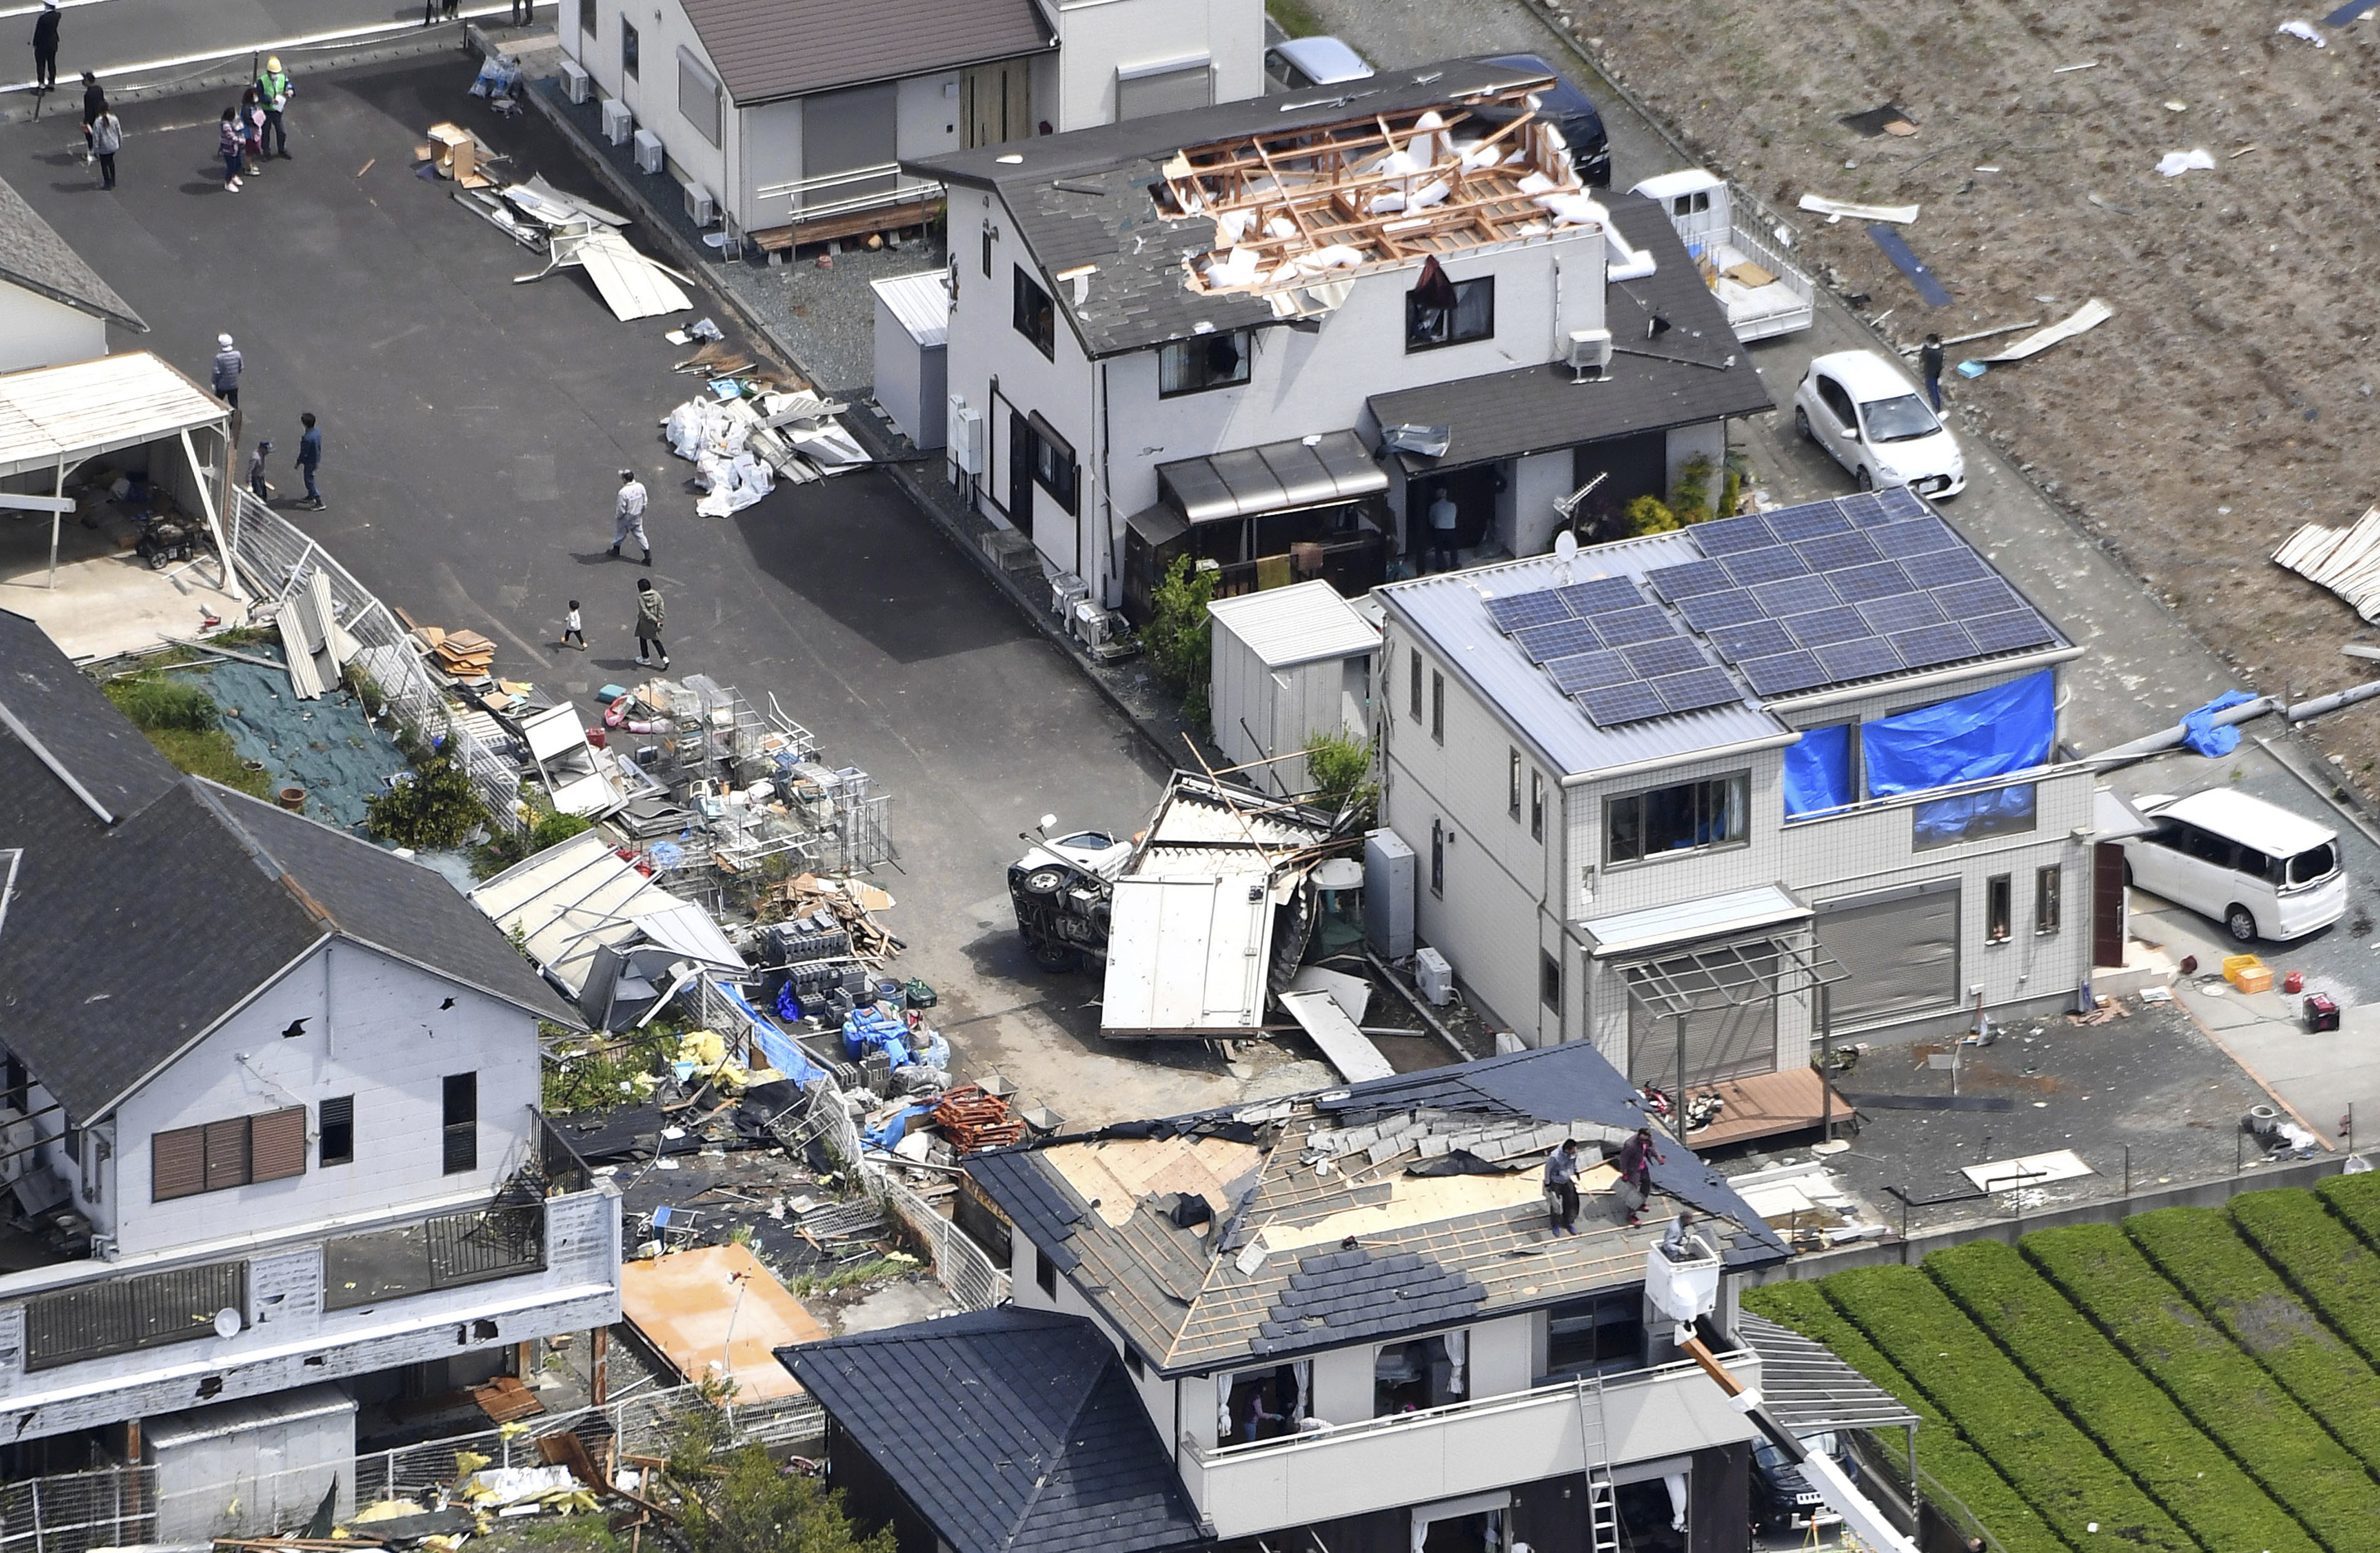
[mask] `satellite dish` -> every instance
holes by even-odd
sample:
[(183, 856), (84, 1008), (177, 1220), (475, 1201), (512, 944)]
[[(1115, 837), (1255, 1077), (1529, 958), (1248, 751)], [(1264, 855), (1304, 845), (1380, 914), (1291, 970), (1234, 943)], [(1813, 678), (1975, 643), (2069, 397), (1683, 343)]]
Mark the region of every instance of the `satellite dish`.
[(218, 1337), (228, 1340), (237, 1337), (242, 1329), (242, 1320), (239, 1311), (230, 1307), (225, 1307), (218, 1310), (213, 1318), (213, 1329)]
[(1579, 548), (1575, 534), (1566, 528), (1558, 533), (1555, 540), (1554, 552), (1558, 559), (1566, 564), (1574, 559)]

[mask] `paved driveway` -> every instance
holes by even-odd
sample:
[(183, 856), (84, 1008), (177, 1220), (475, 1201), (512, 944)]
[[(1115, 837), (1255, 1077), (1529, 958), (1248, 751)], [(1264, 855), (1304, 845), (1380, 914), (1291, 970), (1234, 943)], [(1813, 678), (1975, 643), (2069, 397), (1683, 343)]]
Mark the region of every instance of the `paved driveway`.
[[(218, 93), (134, 105), (116, 193), (92, 188), (70, 120), (0, 127), (0, 169), (153, 325), (140, 340), (203, 381), (217, 331), (233, 332), (247, 356), (247, 436), (272, 435), (285, 491), (302, 409), (322, 416), (326, 514), (291, 514), (389, 601), (426, 622), (480, 630), (498, 642), (497, 670), (576, 696), (630, 673), (633, 565), (605, 558), (618, 467), (636, 467), (650, 487), (674, 667), (766, 693), (820, 735), (830, 760), (866, 767), (892, 794), (901, 867), (881, 876), (900, 903), (890, 923), (913, 947), (901, 965), (946, 989), (963, 1057), (1004, 1069), (1072, 1118), (1139, 1115), (1220, 1100), (1230, 1076), (1203, 1050), (1111, 1059), (1097, 1049), (1094, 981), (1041, 979), (1019, 952), (1003, 888), (1017, 833), (1045, 810), (1084, 822), (1131, 826), (1153, 800), (1163, 771), (1127, 725), (885, 477), (870, 471), (778, 492), (728, 523), (699, 519), (657, 433), (660, 419), (699, 383), (670, 370), (686, 353), (661, 338), (673, 321), (618, 323), (576, 272), (515, 285), (541, 261), (410, 171), (411, 150), (428, 125), (450, 117), (481, 129), (514, 165), (594, 198), (599, 190), (540, 118), (498, 122), (465, 92), (471, 68), (444, 58), (316, 79), (292, 120), (294, 152), (229, 195), (210, 170)], [(564, 653), (551, 647), (567, 599), (584, 602), (591, 651)]]

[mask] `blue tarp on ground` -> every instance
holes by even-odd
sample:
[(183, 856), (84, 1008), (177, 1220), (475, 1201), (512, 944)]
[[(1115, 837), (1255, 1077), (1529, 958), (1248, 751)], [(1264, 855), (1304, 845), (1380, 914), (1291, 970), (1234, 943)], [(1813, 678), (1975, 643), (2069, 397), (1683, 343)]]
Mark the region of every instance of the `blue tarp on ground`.
[(892, 1151), (903, 1138), (912, 1122), (930, 1115), (940, 1097), (935, 1100), (911, 1105), (861, 1134), (861, 1141), (867, 1148)]
[(1783, 762), (1784, 811), (1787, 818), (1840, 807), (1853, 802), (1850, 764), (1850, 729), (1848, 724), (1805, 730), (1799, 742), (1785, 748)]
[(2237, 726), (2214, 724), (2213, 717), (2216, 713), (2255, 698), (2243, 691), (2228, 692), (2185, 716), (2182, 721), (2184, 745), (2201, 756), (2218, 757), (2231, 753), (2241, 740)]
[(787, 1080), (800, 1086), (829, 1074), (809, 1060), (791, 1038), (763, 1017), (735, 989), (714, 980), (710, 986), (736, 1005), (752, 1022), (754, 1042), (759, 1045), (769, 1065), (783, 1073)]
[(2029, 769), (2046, 763), (2051, 752), (2056, 725), (2054, 674), (2046, 669), (2016, 682), (1863, 725), (1862, 741), (1869, 795), (1880, 797), (1923, 791)]

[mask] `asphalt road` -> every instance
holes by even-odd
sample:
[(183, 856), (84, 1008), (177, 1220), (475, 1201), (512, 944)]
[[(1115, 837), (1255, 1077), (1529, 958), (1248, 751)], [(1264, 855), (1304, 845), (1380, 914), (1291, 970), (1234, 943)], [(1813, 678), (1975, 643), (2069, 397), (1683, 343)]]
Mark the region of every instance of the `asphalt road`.
[[(1095, 981), (1034, 973), (1019, 949), (1003, 887), (1017, 832), (1050, 810), (1072, 821), (1130, 826), (1148, 810), (1163, 772), (1136, 734), (881, 472), (780, 490), (726, 523), (700, 518), (657, 429), (669, 408), (700, 388), (662, 334), (683, 319), (617, 322), (579, 272), (515, 285), (541, 262), (411, 171), (411, 149), (430, 123), (456, 118), (512, 158), (511, 168), (599, 199), (601, 191), (541, 118), (499, 121), (465, 91), (472, 67), (446, 57), (318, 77), (291, 118), (293, 153), (226, 194), (212, 163), (214, 97), (165, 99), (130, 110), (116, 192), (96, 189), (71, 122), (0, 127), (0, 170), (152, 325), (117, 346), (149, 347), (204, 382), (218, 330), (233, 333), (246, 355), (245, 438), (273, 437), (277, 482), (289, 493), (300, 410), (322, 416), (326, 514), (289, 514), (386, 600), (422, 621), (481, 631), (498, 643), (497, 669), (576, 698), (632, 673), (633, 583), (650, 574), (666, 596), (674, 673), (707, 672), (811, 728), (832, 763), (862, 766), (890, 793), (901, 865), (878, 876), (899, 902), (888, 924), (914, 947), (900, 965), (942, 989), (960, 1045), (1075, 1118), (1155, 1114), (1219, 1100), (1229, 1079), (1218, 1057), (1184, 1049), (1112, 1059), (1096, 1051)], [(617, 469), (635, 467), (652, 491), (656, 570), (606, 558)], [(554, 648), (562, 609), (574, 597), (584, 603), (590, 651)]]

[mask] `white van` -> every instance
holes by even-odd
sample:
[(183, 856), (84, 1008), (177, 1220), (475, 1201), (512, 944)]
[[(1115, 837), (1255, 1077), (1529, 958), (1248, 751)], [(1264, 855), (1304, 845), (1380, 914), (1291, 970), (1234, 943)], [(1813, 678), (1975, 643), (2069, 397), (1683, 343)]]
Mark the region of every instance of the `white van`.
[(2156, 825), (2153, 833), (2123, 842), (2130, 883), (2224, 923), (2232, 937), (2244, 944), (2262, 937), (2285, 941), (2301, 938), (2338, 921), (2345, 912), (2348, 891), (2335, 831), (2276, 806), (2227, 787), (2182, 796), (2149, 795), (2134, 799), (2135, 807)]

